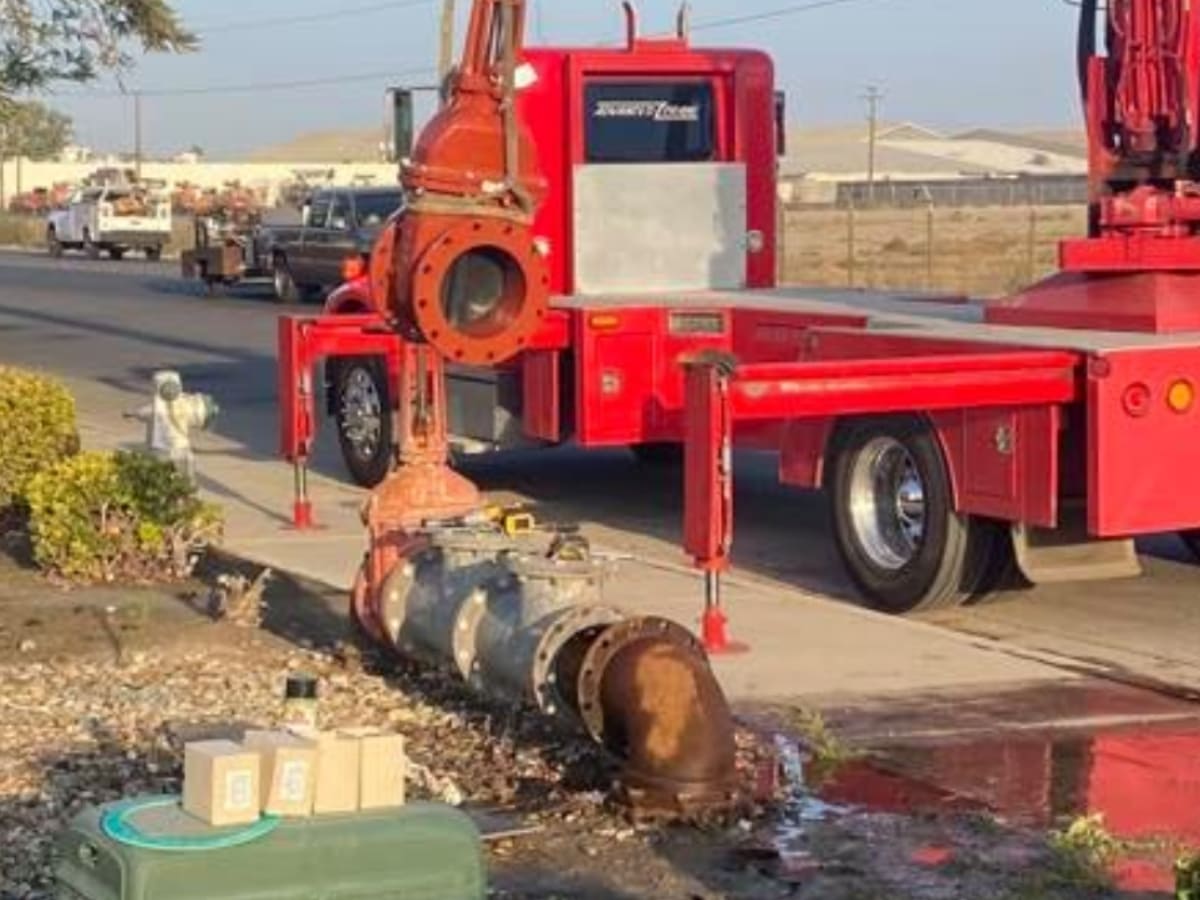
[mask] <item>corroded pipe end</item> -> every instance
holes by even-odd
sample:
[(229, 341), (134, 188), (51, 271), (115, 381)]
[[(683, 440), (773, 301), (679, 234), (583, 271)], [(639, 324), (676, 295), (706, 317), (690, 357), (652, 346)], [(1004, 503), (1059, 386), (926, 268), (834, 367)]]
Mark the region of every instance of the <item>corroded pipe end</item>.
[(580, 711), (590, 734), (623, 763), (620, 779), (621, 790), (636, 813), (647, 815), (688, 816), (732, 807), (736, 799), (736, 753), (732, 713), (700, 645), (686, 628), (658, 618), (639, 618), (610, 627), (598, 637), (584, 659), (579, 678)]

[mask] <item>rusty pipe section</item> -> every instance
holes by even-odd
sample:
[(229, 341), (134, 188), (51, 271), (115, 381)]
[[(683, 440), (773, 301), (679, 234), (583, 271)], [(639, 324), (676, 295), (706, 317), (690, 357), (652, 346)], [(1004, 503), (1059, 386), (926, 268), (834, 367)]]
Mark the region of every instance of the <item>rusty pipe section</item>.
[(685, 628), (655, 617), (631, 618), (603, 603), (604, 564), (593, 559), (583, 543), (540, 531), (515, 537), (485, 527), (433, 529), (412, 537), (408, 550), (377, 591), (370, 628), (401, 654), (424, 662), (448, 666), (477, 691), (502, 700), (532, 703), (544, 714), (579, 726), (620, 763), (618, 794), (639, 815), (677, 817), (728, 808), (735, 800), (735, 751), (732, 715), (701, 646)]

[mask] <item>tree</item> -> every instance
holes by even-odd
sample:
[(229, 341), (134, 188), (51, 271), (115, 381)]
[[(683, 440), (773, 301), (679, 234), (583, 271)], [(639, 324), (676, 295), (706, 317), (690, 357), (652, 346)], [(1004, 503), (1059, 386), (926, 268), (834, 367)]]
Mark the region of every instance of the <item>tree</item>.
[(183, 26), (167, 0), (0, 0), (0, 104), (10, 101), (14, 92), (40, 88), (56, 81), (88, 81), (106, 70), (120, 69), (130, 64), (129, 46), (138, 43), (146, 52), (191, 50), (197, 45), (197, 38)]
[(68, 116), (35, 101), (12, 102), (0, 107), (0, 159), (19, 157), (41, 160), (56, 157), (70, 140), (72, 132), (72, 122)]

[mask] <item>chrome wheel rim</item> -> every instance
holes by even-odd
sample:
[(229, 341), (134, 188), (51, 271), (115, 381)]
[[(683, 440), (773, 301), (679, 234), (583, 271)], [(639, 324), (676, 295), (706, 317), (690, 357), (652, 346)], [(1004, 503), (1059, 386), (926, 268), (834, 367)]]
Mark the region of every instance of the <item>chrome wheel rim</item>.
[(361, 459), (370, 459), (378, 452), (382, 429), (382, 404), (374, 380), (369, 372), (362, 368), (354, 368), (349, 373), (345, 381), (340, 403), (343, 434), (347, 442)]
[(890, 437), (879, 437), (872, 440), (857, 453), (851, 472), (849, 502), (851, 523), (860, 546), (873, 565), (889, 571), (899, 571), (915, 559), (923, 544), (926, 531), (926, 488), (912, 455), (902, 443)]
[(288, 296), (288, 276), (282, 269), (276, 268), (274, 272), (274, 284), (277, 297), (284, 298)]

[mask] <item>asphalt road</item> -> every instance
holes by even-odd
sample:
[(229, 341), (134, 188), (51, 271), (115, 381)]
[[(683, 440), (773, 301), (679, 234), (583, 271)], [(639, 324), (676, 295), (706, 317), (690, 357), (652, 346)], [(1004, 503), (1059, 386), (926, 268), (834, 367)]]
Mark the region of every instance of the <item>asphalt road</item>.
[[(198, 286), (181, 281), (174, 265), (128, 260), (119, 263), (0, 252), (0, 362), (32, 366), (123, 390), (131, 399), (146, 395), (151, 374), (162, 367), (180, 370), (188, 389), (214, 393), (225, 411), (218, 425), (254, 454), (272, 455), (275, 443), (275, 320), (280, 311), (265, 288), (238, 288), (231, 296), (206, 297)], [(1137, 580), (1010, 591), (981, 606), (937, 614), (930, 622), (996, 641), (1012, 652), (1051, 653), (1120, 678), (1151, 679), (1200, 691), (1200, 571), (1171, 537), (1145, 543), (1147, 575)], [(625, 452), (554, 451), (476, 460), (468, 473), (486, 489), (530, 498), (557, 520), (586, 519), (634, 552), (678, 560), (680, 493), (678, 471), (637, 466)], [(749, 457), (739, 460), (736, 560), (743, 577), (790, 584), (847, 603), (853, 596), (838, 567), (826, 526), (826, 510), (821, 497), (779, 487), (768, 459)], [(327, 433), (319, 449), (316, 468), (334, 474), (340, 466)]]

